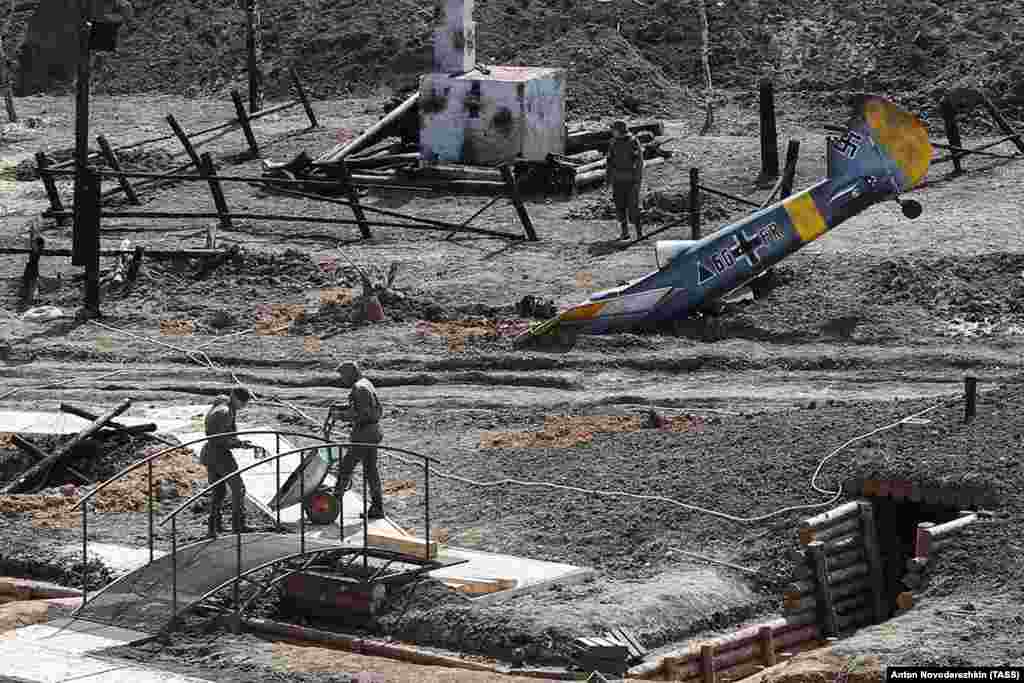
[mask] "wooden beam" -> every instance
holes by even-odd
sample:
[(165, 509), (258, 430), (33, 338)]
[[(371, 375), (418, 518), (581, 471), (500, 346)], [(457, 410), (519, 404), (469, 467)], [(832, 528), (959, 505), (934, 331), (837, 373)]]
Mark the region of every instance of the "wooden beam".
[(437, 541), (427, 543), (424, 539), (392, 536), (380, 531), (376, 531), (366, 534), (366, 541), (368, 546), (392, 550), (407, 555), (421, 557), (428, 556), (427, 551), (429, 546), (429, 558), (437, 557)]
[(117, 175), (118, 182), (126, 197), (129, 203), (136, 205), (140, 203), (135, 191), (127, 177), (123, 174), (121, 165), (119, 159), (107, 140), (103, 135), (98, 135), (97, 140), (103, 155), (107, 163)]
[(290, 70), (290, 74), (292, 78), (299, 98), (310, 121), (310, 127), (315, 128), (319, 127), (316, 117), (307, 94), (296, 69), (293, 66)]
[(522, 224), (528, 240), (534, 242), (538, 241), (538, 237), (521, 196), (519, 189), (517, 180), (512, 169), (508, 164), (501, 167), (501, 173), (507, 187), (510, 199)]
[[(34, 444), (18, 434), (13, 434), (13, 442), (23, 450), (39, 460), (44, 459), (49, 456)], [(69, 465), (65, 465), (66, 470), (84, 484), (89, 485), (96, 483), (92, 479), (85, 475), (75, 468)]]
[(131, 400), (125, 399), (117, 406), (86, 427), (51, 455), (24, 472), (0, 490), (0, 494), (6, 495), (21, 492), (27, 488), (28, 483), (40, 475), (48, 472), (50, 468), (71, 452), (79, 443), (99, 430), (108, 422), (128, 409), (131, 405)]

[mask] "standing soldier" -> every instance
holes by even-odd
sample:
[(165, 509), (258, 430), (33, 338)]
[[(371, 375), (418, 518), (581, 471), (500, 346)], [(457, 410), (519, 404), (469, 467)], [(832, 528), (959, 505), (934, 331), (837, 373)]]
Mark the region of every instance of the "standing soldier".
[(607, 175), (613, 190), (613, 195), (621, 231), (620, 239), (629, 240), (628, 222), (632, 222), (635, 226), (638, 238), (642, 236), (642, 232), (639, 213), (639, 196), (643, 172), (643, 149), (636, 137), (629, 132), (625, 123), (621, 120), (613, 123), (612, 128), (613, 137), (609, 144), (607, 155)]
[[(374, 385), (363, 376), (357, 364), (351, 360), (340, 364), (337, 369), (342, 386), (351, 387), (348, 406), (338, 412), (338, 417), (351, 422), (350, 442), (356, 443), (377, 444), (383, 439), (379, 423), (383, 413)], [(340, 464), (335, 494), (339, 501), (347, 489), (357, 462), (362, 461), (364, 478), (368, 486), (372, 503), (367, 512), (367, 519), (380, 519), (384, 517), (383, 506), (383, 490), (377, 463), (377, 445), (350, 446)]]
[[(235, 435), (208, 440), (201, 450), (200, 463), (207, 467), (208, 480), (211, 484), (237, 470), (238, 466), (231, 452), (231, 448), (257, 448), (249, 441), (240, 441)], [(236, 387), (230, 391), (230, 395), (218, 395), (205, 417), (205, 431), (207, 436), (238, 431), (236, 425), (236, 413), (248, 404), (251, 394), (246, 388)], [(233, 526), (235, 533), (245, 533), (252, 530), (246, 525), (245, 512), (245, 490), (240, 475), (226, 482), (232, 492)], [(210, 504), (209, 521), (209, 536), (214, 539), (221, 530), (221, 510), (226, 494), (225, 482), (214, 488)]]

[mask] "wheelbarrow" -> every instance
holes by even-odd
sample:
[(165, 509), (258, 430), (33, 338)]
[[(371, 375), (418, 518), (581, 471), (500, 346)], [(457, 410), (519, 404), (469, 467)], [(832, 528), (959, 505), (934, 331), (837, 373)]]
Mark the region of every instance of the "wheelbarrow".
[(269, 503), (271, 509), (278, 510), (285, 509), (301, 503), (303, 512), (311, 523), (320, 525), (331, 524), (339, 517), (340, 503), (331, 489), (323, 483), (330, 470), (340, 459), (340, 447), (317, 448), (304, 458), (299, 468), (292, 472), (273, 499)]

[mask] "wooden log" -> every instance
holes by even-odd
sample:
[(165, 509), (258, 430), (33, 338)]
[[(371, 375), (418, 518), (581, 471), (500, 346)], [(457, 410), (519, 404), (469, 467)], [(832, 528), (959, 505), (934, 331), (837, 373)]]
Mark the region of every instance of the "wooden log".
[[(50, 203), (50, 210), (53, 212), (59, 212), (64, 211), (64, 207), (57, 189), (55, 180), (52, 174), (48, 173), (46, 170), (53, 166), (52, 162), (44, 152), (40, 151), (35, 154), (37, 169)], [(62, 226), (67, 224), (67, 219), (62, 217), (58, 217), (55, 219), (58, 226)]]
[(257, 111), (252, 111), (247, 115), (250, 121), (258, 120), (260, 118), (285, 110), (298, 106), (301, 103), (297, 100), (279, 104), (266, 108), (262, 108)]
[(253, 158), (259, 158), (259, 150), (251, 125), (250, 121), (240, 94), (236, 90), (232, 90), (230, 94), (232, 100), (236, 111), (237, 120), (242, 128), (244, 136)]
[(415, 163), (419, 161), (420, 157), (418, 152), (411, 153), (391, 154), (382, 154), (367, 158), (351, 158), (346, 161), (350, 169), (357, 169), (361, 170), (379, 168)]
[[(216, 173), (212, 159), (209, 153), (203, 153), (201, 157), (200, 171), (207, 179), (221, 226), (227, 229), (232, 229), (232, 222), (224, 194)], [(206, 247), (210, 249), (216, 248), (216, 239), (215, 228), (209, 229)]]
[(790, 140), (788, 143), (785, 163), (782, 176), (779, 180), (779, 200), (789, 197), (792, 193), (795, 179), (796, 168), (799, 157), (800, 140)]
[(962, 516), (955, 520), (927, 528), (926, 532), (930, 537), (933, 542), (937, 539), (961, 531), (964, 527), (978, 520), (977, 514), (971, 513)]
[(510, 199), (515, 209), (521, 223), (523, 227), (528, 240), (534, 242), (538, 241), (538, 237), (521, 196), (518, 181), (511, 167), (507, 165), (501, 167), (501, 174), (506, 184)]
[(871, 608), (866, 608), (847, 614), (841, 615), (836, 617), (836, 624), (839, 629), (844, 630), (856, 625), (862, 625), (868, 623), (872, 620), (872, 612)]
[(809, 579), (790, 582), (786, 587), (786, 591), (791, 594), (797, 594), (804, 595), (816, 592), (817, 588), (817, 583), (816, 579)]
[(776, 662), (775, 650), (776, 646), (771, 627), (766, 626), (759, 628), (759, 637), (760, 651), (762, 663), (766, 666), (773, 666)]
[(96, 137), (98, 144), (107, 163), (117, 175), (118, 182), (129, 203), (137, 205), (140, 203), (134, 189), (129, 180), (123, 173), (119, 159), (107, 140), (102, 134)]
[(310, 122), (310, 127), (315, 128), (320, 127), (318, 123), (313, 110), (309, 99), (296, 69), (292, 66), (290, 73), (298, 95)]
[(905, 567), (908, 572), (912, 572), (919, 573), (924, 571), (928, 563), (928, 559), (920, 557), (911, 557), (906, 562)]
[[(577, 168), (577, 174), (574, 178), (574, 186), (579, 190), (603, 182), (606, 177), (606, 168), (599, 168), (585, 173), (579, 173)], [(664, 157), (656, 157), (645, 161), (645, 170), (651, 167), (659, 165), (665, 161)]]
[(39, 262), (45, 247), (45, 239), (37, 235), (31, 242), (28, 258), (21, 280), (19, 298), (22, 306), (27, 307), (31, 306), (35, 299), (38, 292)]
[[(613, 134), (609, 131), (584, 131), (571, 133), (566, 136), (566, 155), (572, 155), (591, 150), (604, 151), (607, 147)], [(649, 132), (656, 136), (664, 136), (664, 125), (661, 121), (628, 126), (629, 131), (635, 134), (643, 132)]]
[(872, 597), (870, 592), (866, 592), (852, 595), (836, 601), (834, 607), (837, 614), (846, 614), (850, 612), (866, 606), (870, 608), (870, 604)]
[[(15, 433), (12, 438), (13, 442), (21, 449), (40, 460), (46, 459), (47, 454), (40, 449), (34, 444)], [(70, 474), (76, 478), (83, 484), (90, 485), (95, 483), (92, 479), (85, 475), (75, 468), (67, 464), (65, 467)]]
[[(827, 567), (830, 572), (845, 568), (857, 563), (862, 562), (866, 560), (865, 549), (854, 547), (852, 549), (832, 554), (826, 554)], [(813, 576), (813, 568), (807, 564), (802, 564), (794, 568), (794, 577), (799, 580), (807, 579)]]
[(701, 187), (699, 183), (699, 170), (696, 168), (691, 168), (689, 174), (689, 181), (690, 181), (688, 198), (689, 220), (691, 231), (691, 240), (699, 240), (701, 233)]
[(824, 634), (834, 636), (838, 632), (835, 620), (835, 615), (829, 583), (824, 546), (823, 542), (815, 541), (808, 545), (809, 555), (815, 569), (816, 585), (817, 591), (815, 596), (818, 605), (819, 619)]
[(935, 526), (932, 522), (923, 522), (918, 524), (916, 532), (913, 556), (927, 559), (929, 554), (931, 536), (926, 532), (930, 529)]
[(915, 573), (909, 572), (901, 578), (901, 583), (908, 588), (913, 590), (919, 588), (923, 582), (923, 577), (921, 573)]
[[(478, 167), (462, 165), (440, 164), (430, 164), (416, 170), (415, 175), (427, 179), (437, 178), (450, 179), (479, 180), (488, 180), (494, 182), (505, 182), (501, 169), (497, 168)], [(417, 159), (420, 155), (416, 154), (412, 155)], [(396, 155), (404, 157), (409, 155)]]
[(779, 162), (773, 85), (770, 80), (763, 79), (759, 86), (760, 130), (761, 152), (762, 159), (761, 180), (778, 177), (779, 173)]
[(165, 119), (182, 146), (184, 150), (191, 162), (197, 169), (201, 168), (201, 161), (196, 150), (188, 136), (172, 114), (168, 114)]
[[(955, 110), (951, 101), (947, 98), (943, 98), (940, 103), (940, 108), (944, 123), (947, 140), (951, 146), (958, 148), (962, 147), (959, 129), (957, 123)], [(960, 158), (961, 154), (955, 151), (951, 157), (954, 167), (954, 175), (958, 175), (963, 173), (962, 163)]]
[(807, 610), (816, 609), (817, 605), (817, 601), (811, 594), (799, 593), (792, 593), (788, 592), (784, 594), (784, 608), (790, 613), (801, 613)]
[[(146, 254), (155, 258), (206, 257), (223, 255), (225, 251), (221, 250), (197, 249), (180, 249), (158, 250), (147, 250)], [(68, 257), (72, 255), (72, 250), (68, 248), (49, 248), (42, 251), (40, 256), (48, 256)], [(0, 247), (0, 255), (22, 255), (31, 253), (31, 249), (26, 248)], [(104, 257), (120, 257), (124, 252), (119, 249), (100, 250), (100, 255)]]
[(801, 524), (801, 528), (822, 528), (834, 526), (840, 522), (847, 521), (852, 517), (860, 514), (859, 501), (851, 501), (833, 509), (806, 519)]
[(862, 547), (863, 541), (863, 535), (859, 531), (843, 536), (825, 541), (825, 551), (827, 555), (832, 555), (847, 552), (856, 547)]
[(322, 165), (335, 163), (353, 153), (366, 148), (384, 138), (392, 135), (392, 129), (398, 125), (404, 116), (410, 113), (418, 104), (419, 93), (417, 92), (409, 96), (405, 101), (368, 129), (354, 139), (343, 145), (338, 145), (315, 160), (313, 165)]
[(885, 592), (885, 585), (879, 545), (877, 539), (877, 533), (874, 514), (874, 509), (871, 503), (865, 501), (860, 503), (860, 516), (864, 539), (863, 549), (871, 581), (872, 606), (875, 624), (881, 623), (886, 617), (883, 601), (883, 596)]
[(367, 545), (396, 551), (408, 555), (420, 557), (426, 556), (427, 549), (429, 544), (429, 557), (434, 558), (437, 553), (437, 541), (430, 541), (428, 545), (425, 540), (417, 538), (392, 536), (378, 531), (367, 534)]
[(870, 590), (871, 585), (869, 579), (863, 578), (832, 586), (830, 586), (830, 594), (834, 600), (858, 593)]
[[(726, 653), (718, 652), (715, 657), (715, 667), (716, 673), (721, 674), (728, 670), (744, 665), (758, 664), (766, 661), (760, 641), (755, 641), (741, 648), (732, 650)], [(774, 664), (776, 657), (776, 650), (782, 650), (790, 648), (802, 643), (820, 638), (820, 628), (816, 625), (811, 625), (783, 633), (772, 639), (772, 651), (771, 660)], [(771, 630), (767, 629), (770, 635)]]
[[(111, 420), (104, 426), (107, 428), (133, 435), (149, 432), (154, 432), (158, 429), (156, 423), (147, 423), (139, 425), (127, 426), (115, 421)], [(95, 422), (100, 417), (88, 411), (66, 403), (59, 403), (59, 411), (78, 416), (91, 422)]]
[(870, 577), (867, 579), (869, 587), (871, 585), (870, 572), (870, 567), (866, 562), (856, 564), (841, 570), (834, 572), (828, 574), (828, 582), (830, 586), (837, 586), (860, 577)]
[(898, 594), (896, 601), (897, 609), (904, 610), (910, 609), (913, 605), (913, 594), (909, 592), (902, 592)]
[(713, 645), (702, 645), (701, 651), (700, 669), (703, 683), (716, 683), (715, 678), (715, 649)]
[(856, 516), (842, 520), (833, 526), (823, 527), (810, 527), (801, 529), (801, 541), (805, 546), (812, 541), (817, 541), (826, 542), (856, 532), (860, 530), (860, 518)]
[(130, 399), (125, 399), (117, 406), (86, 427), (51, 455), (24, 472), (0, 490), (0, 494), (7, 495), (22, 492), (32, 480), (45, 473), (63, 458), (67, 456), (79, 443), (99, 430), (108, 422), (125, 411), (132, 405)]
[(359, 196), (352, 182), (352, 176), (344, 160), (339, 160), (336, 170), (338, 179), (341, 184), (346, 197), (350, 203), (350, 207), (354, 217), (358, 225), (362, 239), (368, 239), (373, 237), (365, 214), (360, 203)]

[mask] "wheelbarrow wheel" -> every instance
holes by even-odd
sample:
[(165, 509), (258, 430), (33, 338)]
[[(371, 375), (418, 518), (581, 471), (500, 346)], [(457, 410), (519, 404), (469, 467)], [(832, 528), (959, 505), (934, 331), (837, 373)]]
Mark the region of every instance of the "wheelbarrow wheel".
[(324, 525), (331, 524), (338, 518), (340, 507), (339, 502), (332, 492), (325, 491), (317, 491), (308, 498), (303, 507), (307, 516), (312, 523), (318, 525)]

